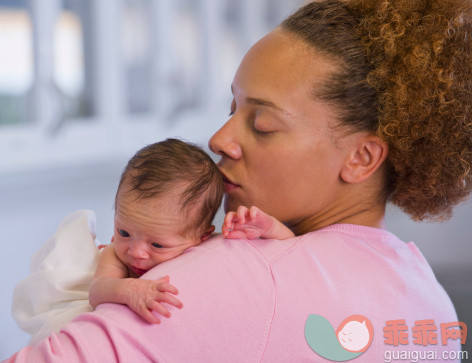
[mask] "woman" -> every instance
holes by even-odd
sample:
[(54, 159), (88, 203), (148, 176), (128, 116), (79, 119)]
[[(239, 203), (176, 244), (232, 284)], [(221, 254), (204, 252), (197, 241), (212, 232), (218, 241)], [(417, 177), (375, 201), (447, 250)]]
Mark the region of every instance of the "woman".
[(460, 341), (451, 339), (443, 346), (440, 325), (458, 320), (451, 302), (413, 242), (405, 244), (383, 229), (386, 201), (391, 200), (417, 220), (449, 218), (454, 205), (465, 198), (471, 191), (472, 127), (469, 120), (471, 92), (470, 38), (471, 8), (465, 1), (344, 1), (329, 0), (307, 4), (259, 42), (246, 55), (234, 79), (230, 120), (210, 139), (210, 148), (221, 156), (220, 167), (225, 177), (225, 212), (253, 204), (287, 224), (298, 237), (285, 240), (226, 240), (219, 236), (150, 271), (144, 278), (155, 279), (168, 273), (185, 307), (163, 322), (159, 326), (147, 324), (123, 305), (103, 304), (93, 313), (81, 315), (60, 333), (15, 355), (16, 360), (118, 361), (320, 361), (353, 359), (362, 353), (361, 362), (380, 362), (394, 351), (443, 352), (460, 350)]

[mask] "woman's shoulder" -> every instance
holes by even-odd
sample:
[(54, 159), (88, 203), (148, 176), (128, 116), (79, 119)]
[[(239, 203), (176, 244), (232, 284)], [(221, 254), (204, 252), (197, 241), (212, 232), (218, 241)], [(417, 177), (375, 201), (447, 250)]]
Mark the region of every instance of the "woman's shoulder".
[(367, 245), (378, 250), (389, 251), (399, 251), (407, 248), (407, 244), (390, 231), (383, 229), (363, 225), (347, 224), (334, 224), (312, 232), (310, 232), (304, 235), (307, 242), (309, 241), (328, 240), (332, 243), (337, 242), (347, 244), (347, 247), (355, 247), (359, 248), (362, 245)]
[(263, 276), (262, 271), (267, 270), (268, 266), (266, 262), (248, 240), (242, 239), (226, 239), (223, 235), (219, 234), (197, 245), (189, 248), (182, 254), (170, 260), (164, 262), (156, 266), (144, 276), (150, 275), (156, 278), (162, 277), (168, 274), (182, 274), (199, 272), (200, 273), (213, 273), (227, 269), (233, 269), (250, 270)]

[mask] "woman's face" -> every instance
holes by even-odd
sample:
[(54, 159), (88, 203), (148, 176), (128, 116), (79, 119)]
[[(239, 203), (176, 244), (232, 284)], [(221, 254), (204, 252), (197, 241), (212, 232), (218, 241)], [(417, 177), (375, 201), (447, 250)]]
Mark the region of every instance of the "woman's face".
[(213, 136), (209, 142), (210, 149), (221, 156), (219, 166), (225, 178), (225, 212), (234, 211), (241, 205), (248, 206), (254, 205), (292, 227), (308, 218), (321, 218), (337, 209), (338, 189), (341, 185), (340, 170), (346, 157), (341, 139), (332, 140), (337, 136), (329, 127), (335, 125), (334, 107), (313, 98), (314, 87), (334, 69), (334, 65), (292, 35), (277, 29), (253, 46), (243, 59), (232, 83), (233, 98), (230, 118)]

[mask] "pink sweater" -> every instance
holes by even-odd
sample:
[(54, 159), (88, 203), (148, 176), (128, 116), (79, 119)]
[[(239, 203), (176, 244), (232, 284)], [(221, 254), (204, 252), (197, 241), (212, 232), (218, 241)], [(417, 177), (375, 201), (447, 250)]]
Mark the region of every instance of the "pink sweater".
[[(353, 314), (363, 314), (373, 323), (374, 334), (371, 346), (355, 362), (383, 362), (386, 351), (402, 350), (409, 351), (460, 351), (460, 340), (449, 340), (446, 346), (441, 345), (440, 324), (458, 320), (454, 308), (447, 294), (437, 281), (430, 267), (416, 246), (411, 242), (406, 244), (387, 231), (358, 225), (337, 224), (287, 240), (226, 240), (219, 236), (190, 249), (177, 258), (157, 266), (143, 277), (149, 279), (157, 279), (169, 273), (170, 280), (180, 291), (179, 298), (185, 307), (181, 310), (169, 306), (172, 316), (158, 325), (148, 324), (122, 304), (102, 304), (95, 312), (83, 314), (64, 327), (60, 334), (55, 334), (33, 347), (26, 347), (9, 359), (16, 362), (79, 362), (147, 362), (300, 362), (304, 361), (329, 362), (311, 350), (305, 337), (305, 324), (310, 314), (317, 314), (327, 319), (335, 330), (344, 319)], [(437, 329), (437, 345), (413, 345), (412, 328), (417, 320), (433, 319)], [(408, 345), (391, 346), (385, 343), (383, 330), (388, 320), (404, 319), (408, 329)]]

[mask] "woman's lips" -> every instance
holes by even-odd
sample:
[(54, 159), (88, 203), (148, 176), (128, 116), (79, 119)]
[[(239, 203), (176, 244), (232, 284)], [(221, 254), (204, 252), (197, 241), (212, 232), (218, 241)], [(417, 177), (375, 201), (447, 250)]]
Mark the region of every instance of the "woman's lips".
[(227, 177), (222, 172), (224, 184), (224, 192), (227, 193), (228, 193), (240, 187), (240, 186), (234, 183)]
[(225, 193), (229, 193), (234, 190), (238, 188), (239, 188), (239, 186), (225, 181), (224, 184), (224, 191)]

